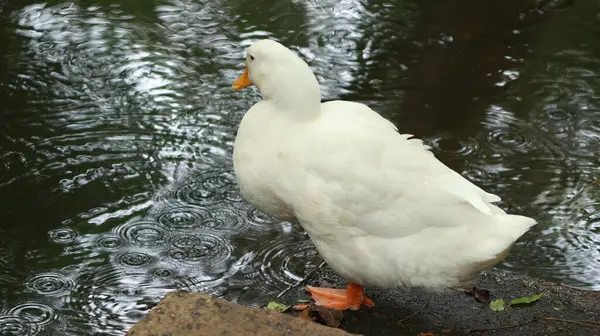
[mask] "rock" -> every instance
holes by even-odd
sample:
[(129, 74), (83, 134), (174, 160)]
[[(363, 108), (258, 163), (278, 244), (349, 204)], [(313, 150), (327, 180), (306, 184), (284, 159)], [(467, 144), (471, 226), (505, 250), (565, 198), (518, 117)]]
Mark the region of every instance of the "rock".
[(343, 336), (351, 335), (341, 330), (328, 327), (288, 315), (269, 311), (258, 308), (246, 307), (204, 294), (194, 292), (178, 291), (165, 296), (160, 302), (147, 316), (128, 331), (127, 336), (188, 336), (221, 335), (257, 335), (274, 336), (278, 335)]

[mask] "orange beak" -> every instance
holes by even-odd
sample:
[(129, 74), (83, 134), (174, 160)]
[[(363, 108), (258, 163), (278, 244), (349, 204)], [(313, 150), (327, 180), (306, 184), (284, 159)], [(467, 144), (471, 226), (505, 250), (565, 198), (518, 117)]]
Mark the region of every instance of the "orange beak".
[(241, 89), (253, 84), (250, 80), (248, 74), (248, 67), (246, 66), (242, 75), (233, 83), (232, 88), (237, 91), (237, 90), (241, 90)]

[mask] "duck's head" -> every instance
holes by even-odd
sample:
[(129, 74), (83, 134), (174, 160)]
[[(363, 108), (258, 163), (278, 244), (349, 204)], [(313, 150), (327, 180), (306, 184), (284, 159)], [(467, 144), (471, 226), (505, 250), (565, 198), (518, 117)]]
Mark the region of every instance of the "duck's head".
[(253, 84), (257, 86), (265, 100), (272, 101), (287, 108), (296, 109), (300, 107), (307, 108), (307, 104), (320, 106), (320, 90), (318, 82), (308, 65), (292, 51), (276, 41), (266, 39), (253, 44), (248, 48), (246, 56), (246, 67), (242, 75), (232, 85), (232, 89), (239, 90)]

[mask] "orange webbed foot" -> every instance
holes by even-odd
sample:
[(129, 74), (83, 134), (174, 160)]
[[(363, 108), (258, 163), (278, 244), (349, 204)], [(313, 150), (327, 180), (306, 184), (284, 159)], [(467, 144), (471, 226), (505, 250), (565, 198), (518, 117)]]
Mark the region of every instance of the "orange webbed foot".
[(354, 283), (350, 283), (347, 289), (337, 289), (317, 287), (308, 286), (307, 289), (311, 294), (317, 305), (332, 309), (341, 310), (351, 309), (352, 310), (358, 310), (362, 304), (372, 307), (374, 306), (373, 301), (364, 295), (363, 287)]

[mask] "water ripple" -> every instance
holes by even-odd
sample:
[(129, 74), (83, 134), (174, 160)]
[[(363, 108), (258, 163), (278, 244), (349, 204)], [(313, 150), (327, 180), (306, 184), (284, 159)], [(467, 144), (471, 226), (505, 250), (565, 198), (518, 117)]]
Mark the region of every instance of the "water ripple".
[(116, 228), (115, 233), (121, 239), (140, 246), (158, 246), (164, 244), (166, 234), (156, 223), (148, 221), (132, 221), (120, 226)]
[(114, 251), (119, 249), (120, 248), (124, 245), (124, 240), (118, 237), (110, 236), (100, 236), (96, 241), (96, 243), (99, 249), (104, 250)]
[(251, 207), (248, 211), (248, 215), (249, 219), (255, 223), (263, 225), (270, 225), (278, 223), (280, 221), (276, 219), (265, 214), (259, 210), (253, 207)]
[(129, 252), (125, 252), (114, 256), (114, 261), (119, 264), (128, 267), (132, 267), (139, 268), (144, 267), (152, 263), (156, 259), (150, 255), (146, 253), (134, 251)]
[(490, 131), (487, 138), (488, 142), (498, 150), (511, 151), (523, 151), (525, 152), (531, 150), (534, 146), (531, 139), (524, 134), (523, 131), (516, 128), (512, 127), (510, 128), (498, 128)]
[(211, 216), (212, 217), (202, 223), (202, 227), (218, 231), (225, 231), (233, 233), (242, 232), (248, 228), (248, 221), (242, 217), (237, 209), (235, 210), (226, 208), (219, 206), (220, 207), (207, 208)]
[(9, 314), (23, 318), (28, 321), (38, 326), (42, 327), (52, 322), (56, 318), (56, 314), (53, 308), (39, 303), (27, 302), (16, 306), (10, 309)]
[(169, 257), (177, 261), (187, 263), (202, 264), (206, 267), (211, 268), (220, 268), (230, 258), (233, 249), (230, 242), (224, 238), (219, 236), (207, 233), (202, 234), (184, 233), (180, 233), (171, 237), (169, 242), (172, 247), (167, 253)]
[(267, 286), (271, 286), (275, 287), (283, 285), (288, 286), (296, 283), (304, 278), (309, 272), (320, 264), (322, 261), (310, 239), (305, 235), (303, 240), (295, 237), (273, 240), (261, 246), (259, 252), (254, 261), (253, 265), (258, 271), (261, 282)]
[(480, 146), (476, 139), (472, 138), (459, 139), (449, 134), (440, 134), (435, 137), (431, 138), (425, 138), (424, 140), (427, 144), (431, 146), (434, 151), (459, 157), (464, 157), (477, 154), (480, 149)]
[(175, 229), (188, 229), (197, 228), (202, 225), (203, 221), (210, 217), (209, 212), (205, 209), (199, 207), (182, 205), (174, 203), (165, 208), (161, 208), (160, 213), (156, 219), (159, 224), (166, 228)]
[(38, 334), (38, 326), (31, 321), (21, 317), (9, 315), (0, 316), (0, 330), (3, 336), (32, 336)]
[(50, 273), (40, 273), (26, 280), (25, 284), (27, 288), (41, 295), (53, 297), (59, 297), (68, 294), (75, 286), (74, 280), (68, 276), (58, 273), (48, 272)]
[[(470, 21), (442, 19), (461, 5), (428, 6), (414, 0), (389, 4), (376, 1), (289, 1), (257, 0), (250, 6), (241, 2), (167, 0), (157, 4), (138, 6), (100, 3), (12, 4), (0, 37), (8, 41), (0, 69), (0, 176), (1, 218), (19, 218), (19, 224), (0, 234), (29, 249), (0, 250), (1, 298), (16, 297), (16, 306), (6, 307), (0, 319), (0, 333), (24, 335), (69, 333), (80, 335), (122, 335), (169, 291), (180, 289), (196, 290), (254, 304), (304, 277), (322, 261), (306, 235), (297, 226), (278, 221), (243, 202), (230, 163), (237, 126), (244, 113), (260, 96), (255, 88), (234, 94), (230, 86), (243, 67), (244, 47), (265, 36), (278, 39), (304, 56), (320, 81), (323, 99), (359, 100), (368, 103), (408, 133), (422, 125), (433, 125), (423, 135), (442, 159), (461, 161), (468, 179), (503, 198), (502, 208), (536, 217), (541, 223), (518, 243), (505, 266), (597, 288), (600, 266), (597, 182), (600, 138), (598, 96), (600, 63), (594, 46), (597, 26), (588, 21), (568, 17), (588, 4), (582, 3), (562, 13), (564, 21), (544, 20), (547, 28), (558, 22), (574, 34), (558, 34), (552, 39), (531, 38), (539, 29), (520, 29), (531, 13), (509, 6), (519, 27), (476, 21), (475, 34)], [(489, 87), (503, 79), (504, 88)], [(62, 329), (52, 321), (66, 323)]]
[(78, 234), (73, 229), (67, 228), (56, 228), (58, 229), (51, 230), (48, 234), (49, 237), (52, 242), (59, 244), (68, 244), (72, 242), (77, 238)]
[(212, 172), (202, 171), (201, 173), (187, 180), (188, 181), (174, 192), (174, 197), (180, 201), (202, 206), (215, 205), (225, 201), (238, 202), (242, 200), (238, 189), (232, 174), (228, 172)]

